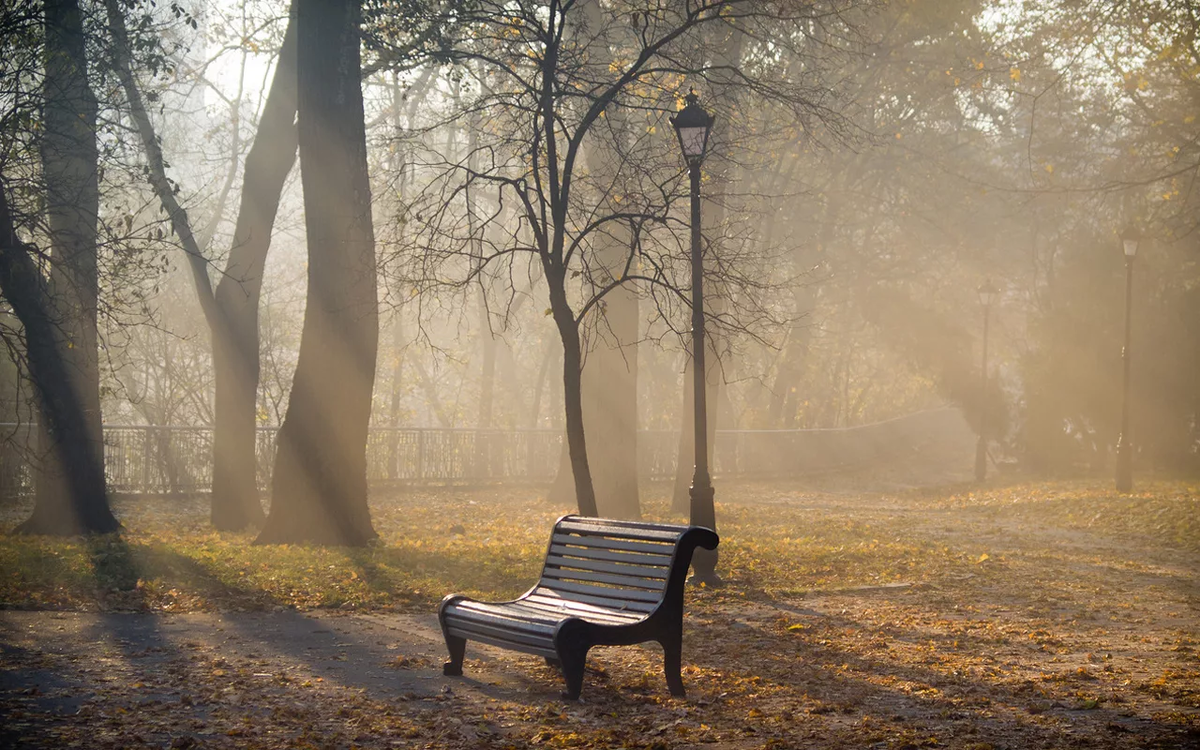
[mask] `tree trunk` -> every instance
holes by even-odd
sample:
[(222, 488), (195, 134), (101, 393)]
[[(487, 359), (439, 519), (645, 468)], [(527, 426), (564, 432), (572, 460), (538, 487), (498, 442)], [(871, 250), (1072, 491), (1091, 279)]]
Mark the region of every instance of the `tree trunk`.
[(224, 274), (215, 291), (218, 320), (212, 331), (215, 395), (211, 521), (217, 530), (238, 531), (263, 522), (264, 516), (259, 497), (256, 454), (257, 396), (260, 372), (258, 313), (265, 263), (284, 185), (294, 163), (297, 149), (296, 114), (296, 35), (294, 14), (290, 20), (256, 134), (245, 162), (242, 193), (233, 241)]
[(225, 274), (215, 293), (208, 272), (208, 262), (165, 172), (165, 158), (132, 72), (132, 51), (120, 0), (105, 1), (118, 76), (122, 84), (147, 157), (149, 179), (179, 238), (189, 263), (197, 296), (210, 332), (216, 388), (213, 452), (214, 460), (212, 521), (219, 530), (240, 530), (263, 519), (257, 491), (255, 446), (256, 402), (259, 366), (257, 315), (263, 268), (282, 188), (295, 157), (296, 137), (293, 121), (296, 110), (295, 33), (290, 22), (260, 126), (246, 163), (242, 198), (234, 239)]
[(566, 299), (564, 284), (565, 271), (557, 269), (547, 269), (547, 279), (550, 290), (551, 310), (563, 344), (563, 379), (567, 445), (570, 460), (578, 510), (581, 515), (594, 517), (598, 515), (594, 488), (590, 471), (585, 439), (581, 376), (582, 372), (582, 353), (578, 325)]
[(97, 322), (98, 291), (97, 228), (99, 197), (96, 134), (97, 104), (89, 85), (81, 12), (76, 0), (48, 0), (45, 4), (44, 134), (42, 144), (42, 165), (46, 188), (46, 210), (52, 246), (49, 290), (26, 249), (16, 237), (5, 195), (3, 209), (3, 290), (25, 328), (29, 368), (41, 405), (40, 427), (42, 460), (37, 477), (35, 506), (31, 517), (15, 529), (20, 533), (67, 535), (116, 532), (121, 526), (111, 512), (104, 473), (100, 400)]
[(377, 287), (363, 113), (359, 27), (362, 11), (359, 0), (297, 0), (299, 146), (309, 254), (307, 303), (298, 362), (285, 418), (281, 427), (273, 476), (270, 514), (256, 543), (304, 543), (363, 545), (377, 536), (372, 526), (367, 498), (366, 449), (378, 343)]
[[(638, 482), (638, 412), (637, 403), (639, 298), (632, 286), (622, 286), (605, 295), (604, 304), (594, 307), (586, 323), (590, 332), (581, 375), (583, 420), (588, 442), (588, 463), (592, 476), (598, 512), (607, 517), (634, 519), (641, 518)], [(631, 251), (629, 229), (612, 224), (606, 232), (594, 232), (591, 242), (593, 262), (602, 267), (607, 278), (621, 278)], [(624, 157), (610, 135), (595, 132), (589, 140), (585, 158), (593, 180), (600, 185), (614, 184)], [(559, 476), (552, 485), (551, 497), (561, 496), (570, 485), (571, 462), (567, 450), (560, 461)], [(604, 28), (605, 12), (595, 0), (589, 0), (580, 7), (590, 29)], [(592, 40), (590, 53), (600, 60), (612, 60), (615, 52), (603, 38)], [(619, 108), (607, 114), (612, 128), (621, 133), (627, 126)], [(608, 195), (595, 195), (595, 199), (613, 214), (621, 209)]]

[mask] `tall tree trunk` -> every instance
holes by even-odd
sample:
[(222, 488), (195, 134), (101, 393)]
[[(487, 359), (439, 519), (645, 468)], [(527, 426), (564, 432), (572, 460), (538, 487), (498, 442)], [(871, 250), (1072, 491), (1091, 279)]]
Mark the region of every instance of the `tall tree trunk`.
[[(583, 421), (588, 443), (588, 462), (594, 484), (597, 508), (601, 516), (634, 519), (641, 518), (638, 482), (638, 408), (637, 403), (639, 300), (637, 291), (624, 285), (605, 295), (605, 304), (594, 307), (586, 323), (590, 329), (581, 377)], [(630, 252), (630, 229), (611, 224), (609, 230), (592, 234), (592, 257), (610, 278), (623, 275)], [(585, 154), (589, 171), (599, 186), (609, 186), (616, 180), (623, 156), (611, 139), (618, 135), (595, 133)], [(571, 483), (571, 465), (569, 450), (564, 450), (557, 477), (550, 491), (551, 498), (564, 496)], [(582, 6), (589, 29), (603, 29), (605, 12), (595, 0), (587, 0)], [(592, 41), (592, 52), (599, 60), (613, 60), (613, 51), (603, 38)], [(613, 133), (623, 132), (623, 116), (618, 108), (608, 114)], [(599, 203), (609, 201), (608, 194), (594, 196)], [(609, 212), (620, 211), (618, 204), (607, 204)]]
[(257, 395), (260, 374), (258, 313), (265, 263), (285, 181), (294, 164), (297, 148), (295, 119), (297, 103), (295, 14), (289, 23), (255, 138), (246, 159), (240, 206), (232, 244), (225, 271), (215, 291), (218, 320), (212, 331), (215, 395), (211, 521), (218, 530), (237, 531), (264, 521), (257, 483), (256, 438)]
[(271, 510), (257, 543), (304, 543), (363, 545), (377, 536), (372, 526), (367, 498), (366, 449), (378, 344), (377, 285), (361, 84), (360, 38), (361, 6), (359, 0), (297, 0), (299, 145), (309, 253), (307, 302), (298, 362), (285, 418), (280, 430), (272, 484)]
[(64, 535), (114, 532), (120, 527), (110, 508), (104, 471), (99, 382), (97, 319), (98, 294), (97, 229), (99, 196), (96, 134), (97, 104), (89, 85), (81, 11), (76, 0), (48, 0), (44, 7), (46, 57), (44, 87), (44, 134), (42, 142), (42, 165), (46, 188), (46, 208), (52, 247), (48, 290), (25, 247), (17, 240), (5, 198), (3, 289), (25, 327), (30, 371), (41, 405), (40, 429), (42, 460), (37, 478), (35, 507), (30, 518), (16, 528), (17, 532)]
[(594, 517), (598, 515), (595, 492), (589, 465), (586, 445), (582, 399), (582, 352), (578, 325), (568, 304), (562, 279), (551, 279), (548, 272), (551, 307), (563, 346), (563, 378), (567, 447), (578, 510), (581, 515)]
[(257, 136), (247, 159), (240, 210), (226, 272), (215, 293), (208, 272), (208, 261), (167, 175), (162, 149), (132, 72), (132, 50), (120, 0), (105, 0), (117, 71), (147, 157), (149, 179), (185, 251), (201, 310), (210, 331), (217, 388), (214, 421), (214, 464), (212, 521), (219, 530), (240, 530), (263, 519), (256, 483), (255, 432), (256, 402), (259, 365), (257, 314), (263, 269), (283, 185), (295, 159), (296, 137), (293, 121), (296, 110), (295, 35), (291, 19)]

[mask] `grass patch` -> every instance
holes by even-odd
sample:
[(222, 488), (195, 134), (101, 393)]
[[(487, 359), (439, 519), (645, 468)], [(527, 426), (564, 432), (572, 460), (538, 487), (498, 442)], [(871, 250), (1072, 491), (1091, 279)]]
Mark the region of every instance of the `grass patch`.
[[(552, 520), (568, 510), (547, 504), (535, 490), (501, 489), (477, 490), (445, 489), (397, 493), (373, 500), (373, 515), (380, 542), (360, 549), (282, 545), (252, 546), (253, 534), (215, 533), (207, 527), (208, 509), (204, 500), (124, 499), (115, 508), (126, 529), (122, 534), (88, 539), (0, 535), (0, 606), (11, 608), (186, 611), (211, 609), (320, 608), (429, 610), (448, 592), (494, 599), (515, 597), (536, 579)], [(976, 541), (928, 533), (941, 512), (978, 522), (1019, 524), (1044, 531), (1082, 529), (1116, 539), (1135, 536), (1147, 542), (1200, 550), (1200, 500), (1195, 486), (1178, 482), (1147, 483), (1136, 495), (1117, 495), (1100, 483), (1046, 482), (882, 495), (804, 492), (794, 483), (742, 484), (719, 487), (718, 517), (722, 538), (720, 570), (730, 585), (710, 600), (788, 597), (811, 591), (907, 582), (916, 584), (975, 573), (982, 562), (1001, 563)], [(645, 489), (643, 508), (648, 519), (673, 520), (663, 486)], [(9, 507), (3, 529), (8, 532), (29, 508)]]

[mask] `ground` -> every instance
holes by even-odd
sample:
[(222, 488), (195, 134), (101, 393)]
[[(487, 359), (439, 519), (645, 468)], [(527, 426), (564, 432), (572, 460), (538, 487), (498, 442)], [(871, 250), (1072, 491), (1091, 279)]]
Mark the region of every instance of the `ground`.
[[(560, 700), (561, 678), (539, 659), (469, 643), (464, 678), (441, 676), (444, 648), (433, 611), (440, 596), (455, 589), (493, 598), (512, 597), (534, 581), (550, 523), (560, 512), (528, 489), (399, 491), (373, 501), (382, 543), (366, 550), (249, 547), (249, 536), (209, 533), (202, 501), (127, 500), (117, 506), (128, 531), (120, 538), (89, 540), (0, 539), (0, 747), (429, 748), (582, 747), (677, 748), (1200, 748), (1200, 494), (1194, 481), (1146, 481), (1134, 495), (1116, 495), (1105, 482), (1006, 481), (920, 488), (874, 479), (742, 484), (717, 487), (724, 588), (689, 590), (684, 645), (686, 700), (666, 693), (657, 646), (598, 649), (590, 654), (582, 702)], [(647, 516), (670, 518), (660, 487), (647, 488)], [(10, 529), (28, 508), (5, 507), (0, 523)]]

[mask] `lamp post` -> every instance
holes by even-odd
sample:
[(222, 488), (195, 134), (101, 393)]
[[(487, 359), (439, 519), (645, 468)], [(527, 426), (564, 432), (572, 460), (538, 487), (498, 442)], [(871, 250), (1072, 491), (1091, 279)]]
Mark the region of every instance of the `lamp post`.
[(1137, 252), (1140, 236), (1134, 228), (1127, 228), (1121, 236), (1125, 258), (1126, 278), (1126, 291), (1124, 345), (1122, 350), (1123, 380), (1121, 428), (1117, 446), (1116, 489), (1120, 492), (1130, 492), (1132, 488), (1132, 449), (1130, 441), (1129, 413), (1130, 409), (1130, 362), (1131, 328), (1133, 262)]
[[(690, 524), (716, 529), (714, 493), (708, 465), (705, 348), (705, 323), (703, 303), (703, 274), (701, 238), (700, 194), (701, 168), (714, 118), (699, 105), (697, 93), (690, 91), (686, 98), (686, 106), (669, 120), (676, 131), (681, 149), (689, 168), (691, 209), (692, 339), (694, 390), (694, 437), (695, 455), (694, 474), (690, 492)], [(708, 585), (719, 585), (721, 581), (715, 570), (717, 562), (717, 552), (697, 548), (693, 556), (693, 582)]]
[(976, 289), (983, 309), (983, 323), (979, 433), (976, 450), (975, 471), (976, 480), (980, 482), (986, 480), (987, 466), (987, 449), (986, 445), (987, 415), (988, 401), (987, 397), (988, 377), (988, 352), (989, 318), (990, 308), (999, 296), (1000, 290), (987, 280)]

